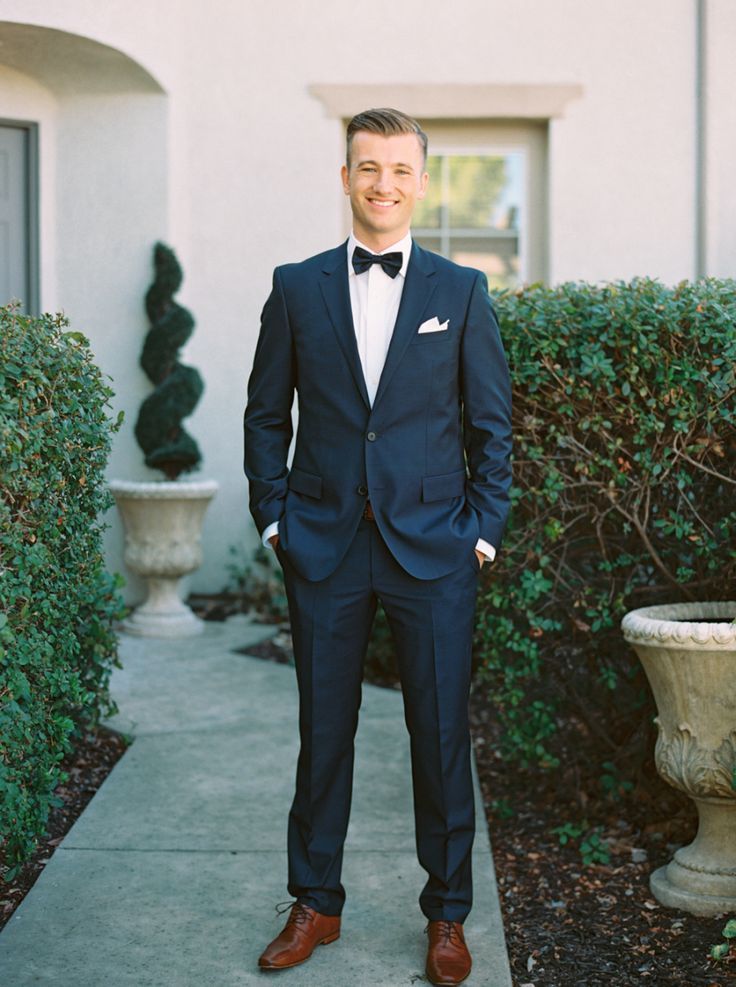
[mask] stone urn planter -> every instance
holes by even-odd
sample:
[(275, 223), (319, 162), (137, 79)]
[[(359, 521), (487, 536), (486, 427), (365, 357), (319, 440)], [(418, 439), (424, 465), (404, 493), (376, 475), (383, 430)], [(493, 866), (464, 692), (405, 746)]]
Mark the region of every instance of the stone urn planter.
[(148, 595), (144, 603), (137, 607), (123, 624), (122, 629), (130, 634), (154, 637), (185, 637), (201, 633), (204, 624), (181, 599), (180, 584), (182, 577), (196, 570), (202, 563), (201, 530), (205, 512), (219, 485), (214, 481), (186, 482), (136, 482), (115, 480), (109, 483), (125, 528), (124, 561), (129, 568), (147, 581)]
[(664, 905), (703, 916), (736, 911), (736, 665), (736, 601), (655, 606), (628, 612), (621, 623), (624, 637), (634, 647), (645, 669), (657, 706), (658, 737), (655, 754), (658, 772), (667, 782), (690, 796), (696, 803), (700, 820), (696, 838), (690, 845), (677, 850), (672, 861), (652, 874), (649, 883), (654, 897)]

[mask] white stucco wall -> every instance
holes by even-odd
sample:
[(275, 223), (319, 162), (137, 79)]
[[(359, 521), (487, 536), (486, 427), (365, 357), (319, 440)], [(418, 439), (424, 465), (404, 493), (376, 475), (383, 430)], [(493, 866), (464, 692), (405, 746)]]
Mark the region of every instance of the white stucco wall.
[(736, 125), (736, 4), (731, 0), (710, 0), (707, 7), (706, 30), (708, 38), (708, 59), (705, 84), (707, 109), (705, 122), (706, 146), (705, 174), (706, 178), (706, 228), (705, 245), (707, 273), (720, 277), (736, 277)]
[[(181, 357), (205, 378), (206, 393), (186, 427), (199, 440), (205, 459), (201, 475), (218, 479), (222, 488), (205, 524), (205, 563), (191, 585), (202, 591), (221, 588), (229, 545), (256, 539), (246, 509), (241, 427), (246, 380), (273, 266), (330, 247), (347, 233), (339, 173), (343, 152), (342, 126), (307, 89), (312, 84), (580, 84), (583, 92), (549, 128), (549, 267), (550, 280), (624, 278), (647, 273), (671, 282), (694, 275), (695, 183), (695, 0), (515, 0), (457, 0), (452, 4), (375, 0), (369, 12), (340, 0), (245, 5), (239, 0), (68, 0), (63, 4), (24, 0), (0, 0), (0, 19), (53, 27), (109, 46), (151, 75), (162, 91), (145, 91), (145, 85), (100, 86), (100, 78), (124, 70), (104, 58), (93, 90), (89, 72), (75, 74), (73, 55), (39, 82), (40, 68), (29, 69), (20, 89), (0, 73), (0, 102), (12, 88), (14, 102), (0, 116), (43, 117), (42, 176), (43, 306), (61, 306), (91, 339), (99, 361), (110, 374), (129, 423), (116, 441), (110, 475), (139, 478), (148, 476), (131, 431), (138, 408), (150, 386), (136, 364), (146, 327), (141, 300), (150, 280), (150, 251), (156, 238), (173, 245), (185, 270), (185, 284), (178, 298), (196, 317), (196, 332)], [(715, 273), (726, 273), (736, 225), (736, 195), (721, 153), (733, 154), (734, 128), (716, 138), (719, 114), (733, 115), (733, 98), (726, 94), (736, 17), (730, 0), (713, 0), (719, 19), (718, 38), (713, 39), (709, 255)], [(121, 533), (116, 520), (107, 540), (110, 566), (121, 569)]]

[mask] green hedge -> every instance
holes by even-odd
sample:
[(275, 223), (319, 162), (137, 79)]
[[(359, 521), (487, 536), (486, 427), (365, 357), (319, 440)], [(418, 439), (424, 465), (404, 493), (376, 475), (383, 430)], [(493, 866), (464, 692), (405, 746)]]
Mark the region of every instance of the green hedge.
[(711, 279), (669, 287), (648, 278), (625, 283), (534, 286), (494, 297), (513, 378), (515, 454), (511, 517), (500, 559), (484, 580), (479, 607), (476, 649), (482, 678), (503, 722), (504, 753), (525, 763), (556, 764), (555, 737), (560, 721), (573, 719), (611, 755), (610, 771), (651, 742), (652, 701), (637, 659), (620, 635), (619, 623), (626, 610), (663, 601), (736, 599), (736, 282)]
[(0, 447), (2, 454), (0, 501), (0, 843), (8, 880), (31, 853), (45, 829), (50, 806), (61, 804), (52, 792), (67, 777), (58, 766), (83, 731), (117, 710), (107, 690), (113, 664), (119, 665), (112, 624), (123, 608), (117, 590), (119, 579), (106, 573), (101, 550), (102, 513), (110, 504), (103, 477), (112, 435), (121, 422), (112, 423), (105, 413), (111, 393), (94, 363), (85, 336), (65, 330), (69, 322), (61, 316), (29, 318), (8, 307), (0, 309)]

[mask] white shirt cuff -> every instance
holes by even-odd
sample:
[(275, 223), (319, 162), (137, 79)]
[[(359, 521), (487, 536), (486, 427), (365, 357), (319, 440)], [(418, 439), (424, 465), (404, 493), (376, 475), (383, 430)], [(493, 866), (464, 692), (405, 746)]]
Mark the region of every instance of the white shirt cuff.
[(272, 536), (278, 534), (279, 521), (276, 521), (267, 526), (262, 535), (262, 542), (264, 547), (273, 548), (269, 541)]
[(486, 557), (487, 561), (491, 562), (495, 559), (496, 552), (495, 547), (482, 539), (478, 539), (475, 548), (479, 551)]

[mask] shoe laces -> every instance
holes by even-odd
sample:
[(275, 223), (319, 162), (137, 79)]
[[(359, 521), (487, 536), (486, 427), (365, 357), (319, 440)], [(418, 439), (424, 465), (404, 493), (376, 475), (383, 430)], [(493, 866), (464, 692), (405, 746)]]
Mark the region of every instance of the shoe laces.
[(277, 903), (275, 907), (276, 912), (280, 915), (290, 910), (291, 912), (287, 920), (287, 925), (292, 924), (307, 924), (310, 920), (310, 909), (300, 901), (295, 900)]
[[(437, 920), (435, 924), (436, 933), (444, 942), (459, 946), (463, 944), (463, 938), (457, 923), (450, 920)], [(428, 933), (429, 927), (429, 923), (424, 931)]]

